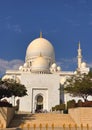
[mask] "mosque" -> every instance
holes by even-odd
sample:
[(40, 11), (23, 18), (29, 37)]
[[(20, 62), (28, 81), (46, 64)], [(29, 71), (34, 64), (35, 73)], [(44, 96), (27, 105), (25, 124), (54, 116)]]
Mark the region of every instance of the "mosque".
[[(25, 62), (22, 67), (21, 65), (18, 70), (7, 70), (5, 76), (4, 74), (3, 80), (6, 79), (13, 79), (17, 82), (25, 85), (27, 90), (28, 95), (20, 98), (18, 98), (20, 102), (19, 103), (19, 111), (23, 111), (34, 112), (38, 110), (44, 110), (51, 111), (51, 108), (61, 103), (66, 102), (72, 98), (69, 95), (65, 94), (64, 93), (63, 89), (63, 85), (66, 79), (67, 78), (71, 76), (76, 74), (79, 70), (81, 74), (82, 73), (87, 73), (89, 72), (89, 68), (87, 67), (85, 62), (82, 62), (82, 56), (80, 44), (79, 42), (78, 49), (78, 57), (77, 55), (78, 62), (78, 66), (74, 72), (67, 71), (63, 71), (60, 66), (57, 65), (55, 61), (55, 54), (53, 45), (46, 39), (42, 37), (42, 33), (40, 33), (40, 37), (33, 40), (28, 46), (26, 51)], [(13, 103), (13, 98), (12, 101)]]

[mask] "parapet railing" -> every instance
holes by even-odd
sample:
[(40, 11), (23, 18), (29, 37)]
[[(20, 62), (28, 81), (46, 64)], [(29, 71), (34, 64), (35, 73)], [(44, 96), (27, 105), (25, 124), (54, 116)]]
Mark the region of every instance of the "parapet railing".
[(26, 127), (26, 130), (92, 130), (92, 126), (90, 126), (87, 124), (84, 126), (82, 123), (79, 127), (76, 123), (74, 126), (70, 124), (68, 125), (64, 124), (60, 127), (61, 126), (58, 127), (53, 124), (50, 126), (47, 124), (44, 126), (43, 124), (39, 124), (39, 126), (35, 126), (37, 125), (35, 124), (34, 123), (32, 127), (31, 123), (28, 123), (25, 127), (25, 124), (21, 124), (20, 128), (22, 129), (20, 130), (25, 130)]
[[(92, 130), (92, 126), (90, 126), (87, 124), (84, 126), (82, 123), (79, 127), (77, 124), (73, 125), (69, 124), (70, 125), (64, 124), (63, 125), (58, 127), (53, 124), (50, 126), (48, 125), (50, 124), (42, 125), (44, 124), (39, 124), (39, 126), (35, 124), (31, 125), (33, 124), (29, 123), (28, 124), (24, 125), (26, 124), (21, 124), (20, 127), (15, 128), (14, 130)], [(3, 129), (3, 125), (0, 121), (0, 129), (4, 130)]]

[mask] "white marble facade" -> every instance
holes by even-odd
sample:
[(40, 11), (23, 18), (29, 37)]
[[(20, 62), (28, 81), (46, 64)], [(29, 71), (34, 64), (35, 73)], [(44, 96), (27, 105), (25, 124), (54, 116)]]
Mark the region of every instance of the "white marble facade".
[[(89, 68), (86, 67), (86, 63), (82, 62), (82, 56), (81, 51), (80, 44), (79, 42), (78, 53), (78, 68), (76, 68), (75, 72), (63, 71), (60, 66), (57, 65), (55, 61), (55, 55), (54, 48), (51, 43), (47, 40), (43, 38), (42, 39), (42, 34), (40, 34), (40, 37), (32, 41), (29, 45), (26, 52), (25, 62), (24, 65), (19, 67), (19, 70), (7, 70), (5, 76), (4, 75), (3, 80), (6, 79), (13, 79), (20, 83), (25, 85), (27, 90), (28, 95), (23, 97), (19, 98), (19, 110), (22, 111), (26, 111), (33, 112), (43, 110), (51, 111), (51, 108), (56, 105), (60, 104), (61, 102), (65, 102), (70, 99), (70, 97), (66, 95), (65, 96), (62, 88), (60, 92), (60, 87), (64, 88), (63, 87), (63, 83), (65, 82), (66, 78), (77, 73), (77, 71), (80, 71), (82, 73), (88, 73), (89, 69)], [(67, 96), (67, 100), (66, 98)]]

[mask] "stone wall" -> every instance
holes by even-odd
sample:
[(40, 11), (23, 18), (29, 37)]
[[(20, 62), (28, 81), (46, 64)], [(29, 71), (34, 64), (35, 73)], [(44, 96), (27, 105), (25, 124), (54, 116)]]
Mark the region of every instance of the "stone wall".
[(75, 108), (69, 109), (69, 113), (72, 118), (73, 119), (75, 119), (73, 120), (77, 123), (76, 124), (80, 126), (82, 124), (85, 126), (87, 126), (87, 124), (90, 126), (92, 126), (92, 107), (78, 107), (80, 108)]
[(3, 128), (6, 128), (9, 124), (13, 117), (15, 113), (15, 108), (5, 107), (0, 107), (0, 128), (3, 124)]

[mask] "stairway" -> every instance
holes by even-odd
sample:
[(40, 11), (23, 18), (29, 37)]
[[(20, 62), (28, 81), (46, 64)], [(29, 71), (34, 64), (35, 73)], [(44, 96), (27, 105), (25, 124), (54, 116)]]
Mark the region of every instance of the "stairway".
[[(92, 115), (92, 110), (90, 110), (90, 108), (87, 108), (85, 109), (85, 108), (80, 109), (80, 122), (81, 122), (81, 124), (84, 124), (84, 125), (89, 124), (90, 126), (92, 126), (92, 116), (91, 116)], [(86, 110), (87, 109), (87, 110)]]
[(32, 127), (33, 127), (34, 124), (36, 124), (36, 128), (37, 126), (38, 128), (41, 123), (43, 127), (46, 126), (47, 123), (49, 127), (51, 127), (53, 123), (55, 127), (62, 127), (63, 124), (66, 124), (64, 125), (69, 126), (70, 123), (72, 127), (73, 125), (74, 127), (75, 123), (74, 120), (71, 118), (69, 114), (64, 114), (50, 113), (43, 113), (35, 114), (25, 113), (21, 112), (23, 113), (17, 113), (9, 126), (9, 128), (21, 127), (22, 124), (26, 127), (29, 123), (31, 128)]
[(83, 126), (87, 126), (88, 123), (88, 126), (92, 127), (92, 107), (80, 107), (78, 108), (73, 108), (69, 110), (69, 112), (70, 116), (74, 119), (78, 126), (81, 126), (82, 123)]

